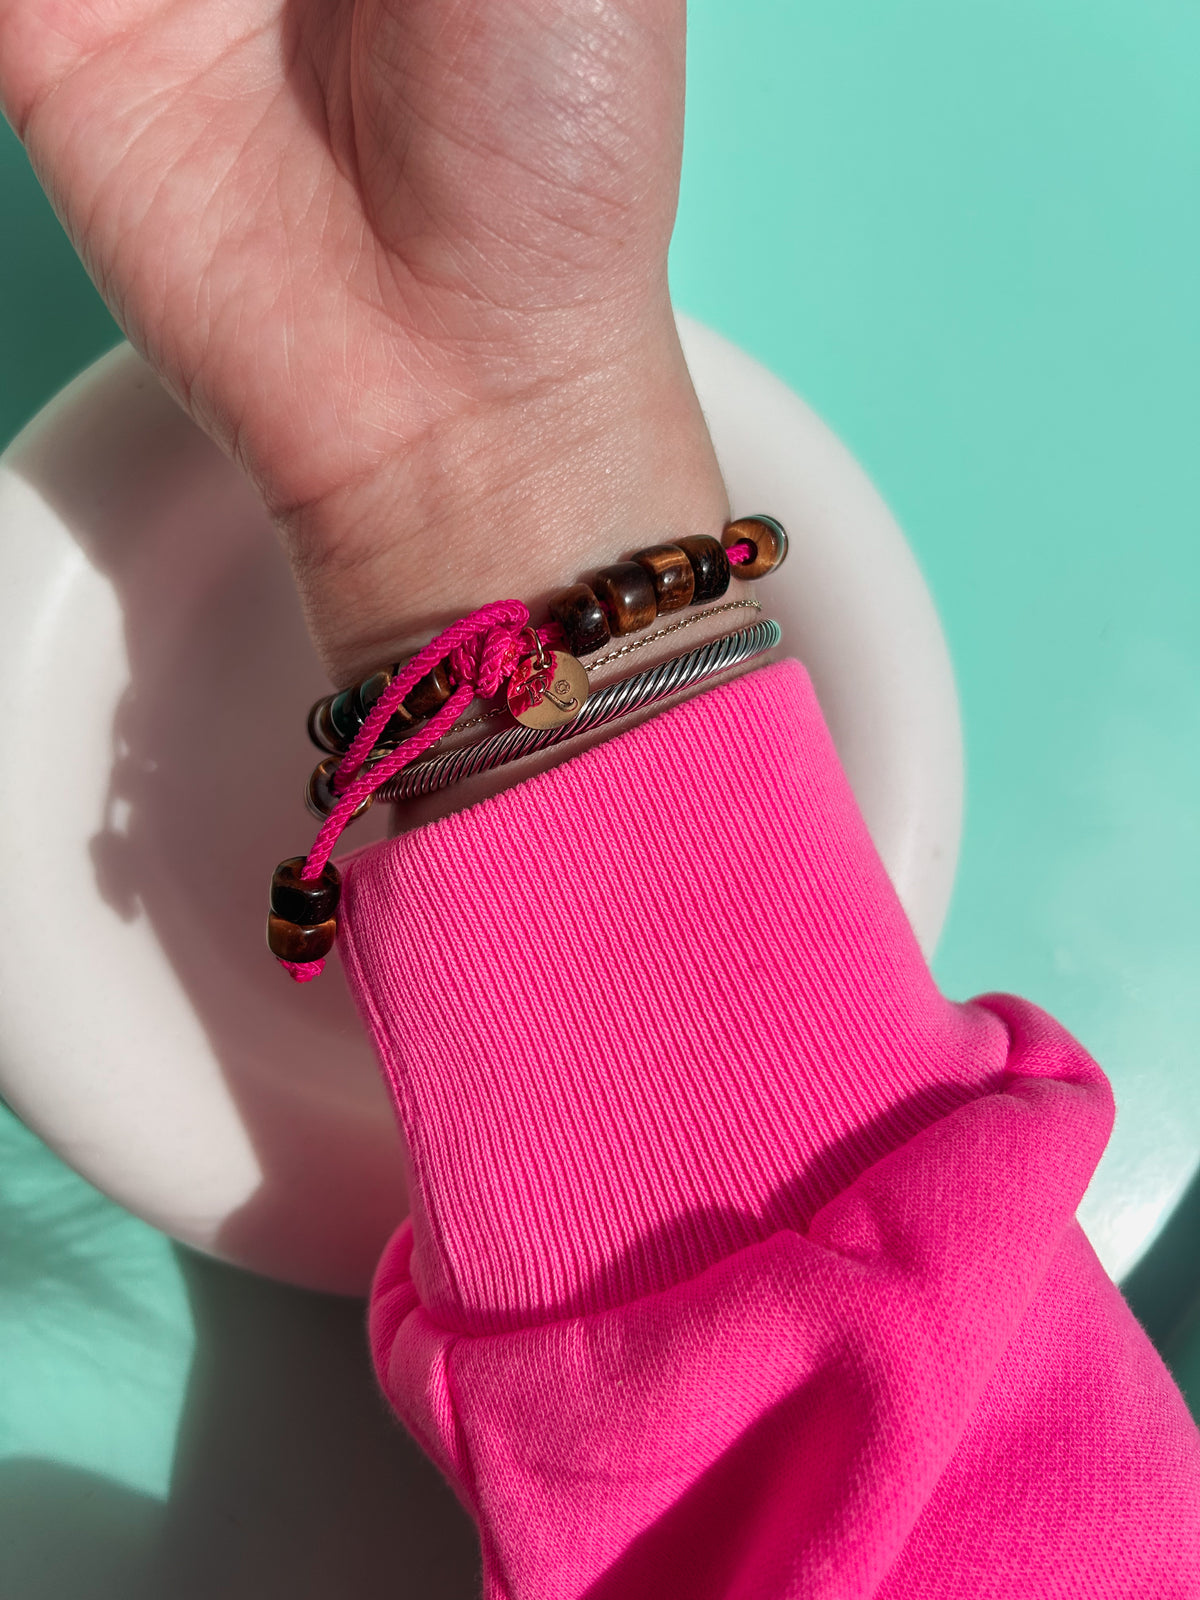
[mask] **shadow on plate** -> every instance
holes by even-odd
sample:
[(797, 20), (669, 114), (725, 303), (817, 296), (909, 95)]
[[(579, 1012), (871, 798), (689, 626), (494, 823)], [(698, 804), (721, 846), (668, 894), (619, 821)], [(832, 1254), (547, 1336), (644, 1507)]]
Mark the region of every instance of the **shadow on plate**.
[[(218, 1222), (217, 1253), (278, 1278), (345, 1293), (363, 1293), (384, 1242), (407, 1208), (399, 1139), (367, 1040), (336, 962), (320, 983), (297, 987), (286, 980), (265, 948), (266, 887), (278, 859), (306, 850), (317, 828), (301, 797), (315, 755), (303, 731), (306, 707), (329, 686), (311, 649), (282, 551), (250, 484), (188, 420), (131, 351), (123, 348), (97, 367), (13, 453), (14, 468), (55, 510), (92, 566), (111, 583), (120, 608), (129, 681), (115, 713), (107, 794), (90, 847), (98, 891), (119, 919), (147, 918), (204, 1033), (254, 1149), (262, 1179), (254, 1193), (223, 1216), (195, 1218), (181, 1180), (177, 1227), (188, 1237), (210, 1237)], [(87, 668), (72, 655), (70, 601), (47, 634), (39, 672), (61, 674)], [(383, 820), (368, 816), (348, 840), (353, 846), (383, 834)], [(206, 1062), (187, 1066), (202, 1091)]]

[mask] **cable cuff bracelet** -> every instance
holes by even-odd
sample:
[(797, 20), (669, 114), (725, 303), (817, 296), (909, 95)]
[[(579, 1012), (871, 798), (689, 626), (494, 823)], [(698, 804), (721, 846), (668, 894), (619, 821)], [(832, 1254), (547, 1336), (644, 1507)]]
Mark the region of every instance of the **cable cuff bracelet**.
[(590, 696), (575, 720), (545, 730), (519, 726), (503, 731), (463, 749), (430, 756), (409, 765), (379, 788), (375, 798), (386, 803), (407, 801), (443, 790), (458, 782), (498, 768), (601, 727), (705, 681), (730, 668), (742, 664), (775, 647), (782, 637), (778, 623), (765, 619), (635, 675), (608, 685)]

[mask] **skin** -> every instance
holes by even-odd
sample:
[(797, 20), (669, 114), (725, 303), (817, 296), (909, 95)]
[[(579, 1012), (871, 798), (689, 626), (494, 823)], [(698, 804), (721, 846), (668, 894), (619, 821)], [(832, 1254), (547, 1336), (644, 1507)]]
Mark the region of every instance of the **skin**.
[(676, 203), (683, 116), (685, 0), (219, 0), (0, 0), (0, 99), (81, 255), (122, 325), (192, 416), (247, 469), (278, 522), (317, 648), (335, 683), (346, 683), (487, 600), (515, 594), (535, 606), (549, 590), (634, 547), (685, 532), (718, 532), (728, 513), (724, 488), (676, 339), (667, 293), (666, 256)]

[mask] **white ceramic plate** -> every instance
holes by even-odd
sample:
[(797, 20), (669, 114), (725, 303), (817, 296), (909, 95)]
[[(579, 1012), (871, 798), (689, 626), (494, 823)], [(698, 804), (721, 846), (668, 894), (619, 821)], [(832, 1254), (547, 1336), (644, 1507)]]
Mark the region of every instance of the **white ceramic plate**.
[[(311, 651), (277, 541), (247, 483), (175, 406), (137, 356), (123, 346), (62, 392), (0, 459), (0, 630), (10, 769), (0, 796), (7, 936), (0, 944), (0, 1087), (17, 1111), (71, 1165), (129, 1209), (188, 1244), (282, 1279), (342, 1291), (362, 1291), (384, 1239), (406, 1209), (392, 1115), (335, 961), (322, 983), (299, 987), (284, 981), (263, 947), (264, 888), (279, 857), (306, 849), (314, 829), (297, 796), (314, 757), (303, 736), (303, 711), (327, 686)], [(811, 412), (763, 368), (707, 329), (685, 324), (685, 345), (738, 514), (769, 509), (793, 535), (788, 563), (758, 594), (810, 671), (867, 822), (926, 950), (937, 941), (957, 857), (962, 795), (961, 737), (952, 675), (936, 614), (901, 533), (855, 461)]]

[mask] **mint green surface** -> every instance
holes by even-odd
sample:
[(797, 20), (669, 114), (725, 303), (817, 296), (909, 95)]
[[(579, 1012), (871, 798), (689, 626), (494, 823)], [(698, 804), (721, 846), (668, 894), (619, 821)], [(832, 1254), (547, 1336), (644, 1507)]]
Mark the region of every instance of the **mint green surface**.
[(91, 361), (119, 340), (120, 332), (91, 285), (33, 175), (18, 142), (0, 118), (0, 357), (0, 450), (52, 395)]
[(1129, 1281), (1137, 1309), (1162, 1334), (1200, 1276), (1200, 1201), (1193, 1175), (1200, 1146), (1200, 740), (1200, 93), (1200, 10), (1188, 3), (921, 3), (828, 6), (759, 0), (748, 6), (701, 4), (693, 8), (693, 96), (673, 278), (679, 305), (742, 344), (808, 398), (857, 453), (896, 512), (923, 566), (944, 620), (962, 696), (968, 763), (967, 825), (957, 891), (936, 966), (946, 990), (961, 997), (993, 987), (1023, 992), (1057, 1014), (1111, 1070), (1121, 1110), (1105, 1169), (1127, 1201), (1117, 1217), (1086, 1200), (1082, 1214), (1109, 1259), (1128, 1267), (1175, 1206), (1197, 1220), (1168, 1267), (1149, 1263)]
[(0, 1115), (0, 1462), (40, 1456), (104, 1477), (141, 1494), (164, 1497), (169, 1486), (176, 1428), (192, 1356), (192, 1321), (170, 1241), (104, 1198), (53, 1156), (10, 1114)]
[[(1151, 1137), (1120, 1118), (1113, 1148), (1142, 1233), (1162, 1233), (1125, 1288), (1200, 1411), (1200, 1188), (1189, 1182), (1200, 1140), (1200, 219), (1200, 12), (1191, 0), (1063, 0), (817, 5), (802, 0), (701, 0), (693, 6), (688, 145), (672, 276), (678, 305), (746, 346), (809, 399), (871, 471), (913, 543), (943, 615), (961, 689), (968, 753), (968, 820), (957, 894), (936, 966), (949, 993), (1015, 988), (1057, 1013), (1112, 1071), (1126, 1105), (1153, 1112)], [(0, 1560), (9, 1555), (13, 1600), (316, 1595), (469, 1595), (473, 1579), (456, 1510), (377, 1409), (366, 1375), (356, 1308), (250, 1280), (182, 1253), (100, 1199), (11, 1122), (0, 1128)], [(115, 336), (8, 134), (0, 144), (0, 444)], [(358, 1567), (340, 1588), (318, 1534), (332, 1527)]]

